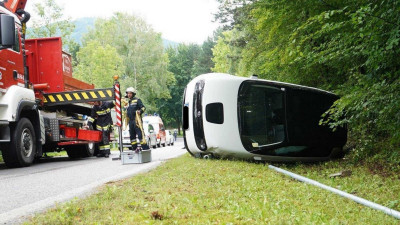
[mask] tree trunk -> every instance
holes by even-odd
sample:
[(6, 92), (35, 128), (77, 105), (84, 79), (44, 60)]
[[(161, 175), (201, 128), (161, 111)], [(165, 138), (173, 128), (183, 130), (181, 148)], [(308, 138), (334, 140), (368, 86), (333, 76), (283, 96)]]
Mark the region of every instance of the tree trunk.
[(177, 126), (178, 124), (178, 136), (181, 132), (181, 126), (180, 119), (181, 118), (177, 117), (175, 118), (176, 122)]

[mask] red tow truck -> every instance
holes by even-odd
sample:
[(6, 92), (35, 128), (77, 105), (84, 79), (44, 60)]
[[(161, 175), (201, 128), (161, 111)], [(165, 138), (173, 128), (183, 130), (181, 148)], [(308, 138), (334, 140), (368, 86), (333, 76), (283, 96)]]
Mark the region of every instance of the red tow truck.
[(62, 43), (61, 38), (57, 37), (34, 39), (25, 39), (25, 28), (30, 16), (24, 9), (27, 0), (5, 0), (0, 3), (0, 148), (5, 164), (9, 167), (21, 167), (31, 165), (35, 159), (40, 158), (46, 152), (65, 149), (71, 158), (88, 157), (94, 155), (96, 143), (100, 140), (101, 132), (92, 130), (81, 129), (86, 123), (86, 117), (90, 114), (91, 106), (88, 102), (99, 100), (112, 100), (114, 96), (113, 89), (94, 89), (94, 86), (73, 78), (72, 73), (71, 56), (62, 50)]

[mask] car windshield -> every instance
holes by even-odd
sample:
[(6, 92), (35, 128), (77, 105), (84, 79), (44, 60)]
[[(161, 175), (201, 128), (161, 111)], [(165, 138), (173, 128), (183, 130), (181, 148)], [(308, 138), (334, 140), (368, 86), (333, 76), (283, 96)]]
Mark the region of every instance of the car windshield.
[(244, 145), (248, 150), (264, 146), (283, 142), (285, 138), (284, 124), (284, 93), (281, 89), (260, 83), (252, 82), (244, 82), (240, 88), (238, 102), (240, 134)]

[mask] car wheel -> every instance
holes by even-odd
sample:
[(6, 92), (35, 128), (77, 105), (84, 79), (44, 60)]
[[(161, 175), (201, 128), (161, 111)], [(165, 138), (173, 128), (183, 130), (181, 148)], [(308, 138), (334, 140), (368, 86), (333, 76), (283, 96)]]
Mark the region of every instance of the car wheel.
[(35, 157), (36, 151), (36, 139), (33, 126), (29, 119), (25, 118), (21, 118), (23, 119), (19, 120), (15, 127), (11, 127), (11, 142), (6, 144), (2, 144), (2, 152), (4, 161), (7, 167), (23, 167), (30, 166), (33, 162)]

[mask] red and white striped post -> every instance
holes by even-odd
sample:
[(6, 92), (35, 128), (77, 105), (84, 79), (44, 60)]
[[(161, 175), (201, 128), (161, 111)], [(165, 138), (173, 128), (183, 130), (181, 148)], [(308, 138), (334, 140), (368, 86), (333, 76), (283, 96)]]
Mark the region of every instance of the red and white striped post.
[(121, 104), (120, 86), (120, 85), (118, 81), (115, 81), (114, 90), (115, 88), (115, 102), (116, 118), (117, 120), (116, 125), (119, 127), (123, 126), (122, 125), (122, 121)]
[(117, 119), (116, 126), (118, 126), (118, 131), (119, 135), (118, 140), (120, 154), (119, 158), (115, 158), (117, 159), (121, 159), (121, 155), (123, 150), (122, 133), (122, 121), (121, 102), (121, 98), (120, 85), (118, 81), (119, 76), (117, 75), (116, 75), (112, 78), (114, 78), (114, 85), (115, 97), (115, 101), (116, 119)]

